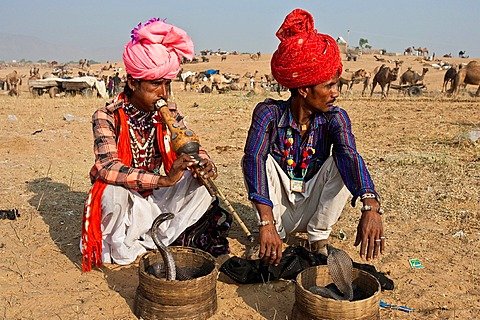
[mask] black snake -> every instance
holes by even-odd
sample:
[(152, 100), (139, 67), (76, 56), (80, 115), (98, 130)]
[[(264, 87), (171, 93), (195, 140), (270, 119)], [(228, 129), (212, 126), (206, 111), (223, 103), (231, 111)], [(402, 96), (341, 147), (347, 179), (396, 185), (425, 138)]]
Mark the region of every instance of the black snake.
[(160, 224), (167, 220), (174, 219), (174, 213), (162, 213), (155, 219), (152, 225), (151, 230), (151, 234), (152, 238), (158, 249), (163, 259), (163, 267), (160, 263), (156, 263), (152, 265), (152, 272), (157, 278), (161, 278), (165, 277), (168, 281), (176, 279), (176, 268), (174, 259), (172, 254), (166, 245), (165, 246), (159, 238), (159, 228)]

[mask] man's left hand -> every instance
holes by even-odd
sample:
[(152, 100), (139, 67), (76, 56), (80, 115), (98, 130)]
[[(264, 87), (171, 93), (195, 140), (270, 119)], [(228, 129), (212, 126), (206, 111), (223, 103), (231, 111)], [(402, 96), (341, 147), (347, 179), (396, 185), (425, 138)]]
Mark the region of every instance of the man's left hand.
[(194, 166), (194, 176), (196, 177), (200, 177), (206, 180), (207, 179), (209, 178), (216, 179), (218, 175), (217, 170), (215, 165), (211, 159), (207, 157), (202, 157), (201, 153), (202, 160), (199, 161), (198, 164)]
[(357, 233), (355, 242), (354, 246), (361, 244), (360, 249), (360, 256), (368, 261), (368, 260), (377, 258), (381, 253), (382, 255), (385, 245), (385, 240), (383, 226), (382, 217), (379, 213), (373, 210), (363, 212), (357, 228)]

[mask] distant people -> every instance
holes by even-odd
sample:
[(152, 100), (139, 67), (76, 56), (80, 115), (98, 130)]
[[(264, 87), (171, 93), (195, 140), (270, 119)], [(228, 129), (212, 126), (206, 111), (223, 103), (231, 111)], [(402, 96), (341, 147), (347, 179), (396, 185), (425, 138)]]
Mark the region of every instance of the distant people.
[(250, 89), (253, 89), (251, 90), (255, 89), (255, 78), (256, 77), (252, 76), (250, 78)]
[(260, 79), (261, 86), (263, 89), (267, 89), (268, 85), (267, 84), (267, 79), (266, 81), (265, 77), (262, 76)]
[(122, 81), (123, 80), (119, 77), (119, 73), (117, 72), (112, 79), (113, 81), (113, 95), (118, 95), (116, 94), (120, 93), (120, 85)]
[(108, 96), (111, 97), (113, 97), (114, 93), (114, 85), (113, 78), (112, 76), (108, 76), (107, 87)]

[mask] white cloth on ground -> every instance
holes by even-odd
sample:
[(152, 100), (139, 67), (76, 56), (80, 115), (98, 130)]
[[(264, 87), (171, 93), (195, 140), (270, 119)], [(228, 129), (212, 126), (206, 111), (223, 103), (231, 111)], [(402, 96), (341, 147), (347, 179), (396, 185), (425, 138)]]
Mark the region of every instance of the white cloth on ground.
[(159, 214), (169, 212), (175, 215), (174, 219), (163, 222), (159, 227), (160, 231), (159, 238), (165, 245), (169, 245), (188, 227), (196, 223), (206, 211), (214, 199), (203, 186), (188, 171), (174, 186), (161, 188), (153, 190), (153, 194), (145, 198), (136, 192), (120, 186), (108, 185), (105, 190), (102, 197), (102, 261), (106, 263), (114, 263), (125, 265), (134, 262), (138, 256), (150, 249), (156, 248), (149, 232), (153, 222)]
[(266, 165), (268, 180), (269, 196), (273, 204), (273, 216), (277, 223), (277, 230), (281, 238), (284, 239), (286, 235), (295, 232), (307, 232), (309, 242), (327, 239), (332, 231), (332, 227), (338, 220), (350, 194), (343, 181), (334, 160), (332, 156), (327, 159), (317, 174), (305, 183), (305, 192), (302, 193), (290, 191), (290, 178), (270, 154), (266, 160)]

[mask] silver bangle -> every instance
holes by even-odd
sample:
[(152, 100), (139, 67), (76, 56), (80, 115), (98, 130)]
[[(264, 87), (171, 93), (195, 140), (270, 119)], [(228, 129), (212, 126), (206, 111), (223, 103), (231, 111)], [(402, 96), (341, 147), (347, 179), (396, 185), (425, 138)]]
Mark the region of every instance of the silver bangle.
[(258, 224), (258, 228), (259, 227), (265, 226), (270, 224), (275, 225), (276, 225), (276, 221), (274, 219), (273, 221), (267, 220), (260, 220)]
[(360, 199), (363, 200), (368, 198), (372, 198), (377, 199), (377, 196), (373, 193), (366, 193), (362, 195), (361, 194)]
[[(362, 211), (360, 212), (371, 211), (373, 210), (373, 207), (369, 205), (363, 205), (363, 206), (360, 210)], [(382, 215), (384, 212), (384, 211), (380, 206), (375, 210), (378, 214)]]

